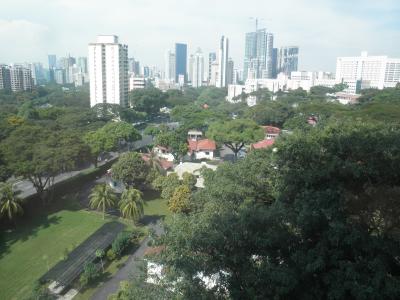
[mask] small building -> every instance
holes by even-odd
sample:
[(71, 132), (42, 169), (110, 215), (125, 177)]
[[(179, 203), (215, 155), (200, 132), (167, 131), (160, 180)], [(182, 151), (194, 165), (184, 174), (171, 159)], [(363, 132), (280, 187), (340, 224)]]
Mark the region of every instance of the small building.
[(189, 150), (188, 155), (193, 159), (199, 160), (202, 159), (206, 159), (213, 160), (215, 156), (216, 146), (216, 145), (215, 141), (209, 139), (205, 139), (197, 140), (188, 139), (188, 148)]
[(174, 157), (172, 154), (171, 149), (158, 145), (156, 146), (155, 146), (153, 150), (159, 158), (162, 158), (170, 162), (172, 162), (174, 161)]
[(277, 138), (280, 134), (281, 133), (281, 129), (277, 127), (266, 125), (267, 126), (262, 126), (265, 132), (265, 139), (273, 139)]
[(261, 141), (260, 141), (256, 143), (251, 144), (250, 148), (254, 150), (261, 149), (265, 149), (270, 147), (275, 143), (275, 139), (266, 139)]
[(188, 139), (191, 140), (196, 141), (202, 138), (203, 137), (203, 133), (201, 131), (197, 130), (189, 130), (188, 133)]
[[(173, 169), (173, 162), (165, 159), (160, 159), (160, 164), (162, 168), (166, 171)], [(143, 160), (147, 163), (149, 163), (150, 159), (150, 154), (146, 153), (142, 153), (141, 155)]]

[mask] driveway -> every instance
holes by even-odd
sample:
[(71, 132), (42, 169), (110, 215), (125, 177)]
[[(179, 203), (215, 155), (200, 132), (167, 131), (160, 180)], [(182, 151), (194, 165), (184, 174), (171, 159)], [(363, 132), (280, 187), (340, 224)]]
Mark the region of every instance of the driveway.
[[(119, 287), (121, 281), (128, 280), (133, 277), (138, 269), (140, 262), (137, 260), (143, 258), (145, 252), (149, 247), (147, 244), (149, 240), (148, 236), (141, 244), (137, 250), (131, 256), (122, 268), (109, 280), (100, 286), (93, 295), (91, 299), (94, 300), (106, 300), (110, 294), (116, 293)], [(155, 221), (154, 223), (150, 223), (147, 227), (154, 229), (159, 236), (163, 231), (160, 221)]]

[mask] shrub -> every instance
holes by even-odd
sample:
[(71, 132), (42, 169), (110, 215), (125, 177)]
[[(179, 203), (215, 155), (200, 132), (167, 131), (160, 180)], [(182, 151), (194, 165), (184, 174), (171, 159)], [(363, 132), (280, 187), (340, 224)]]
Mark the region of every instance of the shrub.
[(90, 283), (94, 280), (100, 275), (98, 270), (95, 264), (90, 262), (91, 263), (86, 263), (84, 266), (84, 271), (82, 274), (80, 278), (80, 282), (82, 286), (84, 286)]
[(130, 244), (131, 240), (131, 234), (128, 232), (122, 232), (118, 234), (116, 238), (113, 242), (112, 244), (112, 248), (111, 248), (116, 255), (119, 256), (120, 256), (126, 247)]
[(106, 254), (107, 258), (109, 261), (113, 261), (116, 257), (116, 256), (115, 252), (111, 249), (109, 249)]

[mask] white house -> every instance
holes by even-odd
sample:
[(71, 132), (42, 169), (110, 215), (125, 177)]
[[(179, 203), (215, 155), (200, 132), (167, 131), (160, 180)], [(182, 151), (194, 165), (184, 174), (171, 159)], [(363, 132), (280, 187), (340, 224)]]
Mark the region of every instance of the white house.
[(171, 162), (174, 161), (174, 157), (172, 154), (170, 149), (159, 145), (156, 145), (153, 150), (159, 158), (162, 158), (166, 160)]
[(198, 140), (188, 139), (188, 146), (189, 150), (188, 155), (193, 159), (199, 160), (202, 159), (207, 159), (211, 160), (215, 158), (216, 145), (215, 141), (208, 139), (204, 139)]

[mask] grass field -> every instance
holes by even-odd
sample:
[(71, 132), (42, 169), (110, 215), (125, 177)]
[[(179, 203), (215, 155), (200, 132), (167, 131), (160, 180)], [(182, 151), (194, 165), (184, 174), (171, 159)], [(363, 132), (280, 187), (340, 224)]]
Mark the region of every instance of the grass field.
[[(16, 299), (20, 300), (30, 294), (35, 282), (60, 260), (64, 258), (67, 251), (71, 251), (105, 223), (116, 218), (110, 217), (104, 221), (99, 213), (82, 210), (79, 203), (75, 200), (80, 195), (76, 194), (65, 198), (72, 198), (58, 204), (53, 213), (45, 213), (21, 224), (17, 224), (16, 230), (0, 233), (0, 300)], [(167, 201), (160, 199), (159, 193), (147, 190), (144, 194), (145, 205), (144, 212), (146, 216), (161, 218), (169, 217), (171, 214), (167, 207)], [(117, 263), (109, 265), (111, 276), (117, 269)], [(93, 291), (87, 291), (86, 295), (81, 295), (84, 300)], [(123, 263), (126, 256), (118, 263)]]
[(149, 216), (170, 217), (171, 213), (168, 209), (167, 205), (167, 201), (163, 199), (161, 199), (159, 193), (154, 191), (145, 191), (144, 194), (144, 198), (143, 196), (146, 205), (144, 207), (144, 215)]
[(79, 244), (106, 222), (98, 214), (82, 210), (73, 211), (71, 210), (62, 210), (46, 216), (38, 217), (33, 220), (29, 224), (17, 226), (17, 229), (12, 232), (2, 233), (2, 241), (3, 245), (0, 254), (0, 299), (22, 299), (31, 292), (35, 281), (41, 277), (50, 268), (63, 258), (67, 250), (71, 250)]

